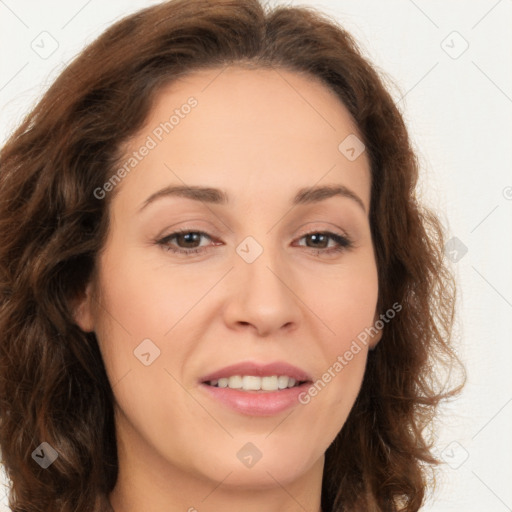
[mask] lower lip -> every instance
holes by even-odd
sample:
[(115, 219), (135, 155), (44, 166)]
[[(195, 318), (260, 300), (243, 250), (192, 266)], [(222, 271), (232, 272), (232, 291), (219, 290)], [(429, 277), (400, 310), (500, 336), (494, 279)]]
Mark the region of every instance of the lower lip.
[(295, 405), (299, 405), (299, 395), (307, 390), (312, 384), (308, 382), (302, 385), (277, 391), (244, 391), (228, 388), (220, 388), (201, 383), (200, 387), (206, 391), (210, 396), (238, 412), (243, 414), (255, 416), (271, 416), (279, 413)]

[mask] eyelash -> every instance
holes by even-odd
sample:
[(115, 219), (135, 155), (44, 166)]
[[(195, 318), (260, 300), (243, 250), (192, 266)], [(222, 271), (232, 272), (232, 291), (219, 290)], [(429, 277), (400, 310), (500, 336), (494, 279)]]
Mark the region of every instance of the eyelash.
[[(177, 248), (169, 245), (169, 242), (177, 236), (181, 234), (189, 234), (194, 233), (212, 240), (212, 237), (206, 233), (202, 231), (186, 229), (181, 229), (161, 239), (155, 241), (156, 244), (163, 246), (164, 250), (177, 254), (182, 254), (186, 255), (197, 254), (209, 249), (212, 246), (186, 249)], [(338, 244), (336, 247), (332, 247), (328, 249), (323, 249), (307, 248), (316, 251), (316, 255), (325, 254), (330, 254), (339, 253), (354, 247), (353, 243), (348, 237), (327, 231), (312, 231), (301, 236), (299, 240), (312, 235), (320, 235), (327, 236)]]

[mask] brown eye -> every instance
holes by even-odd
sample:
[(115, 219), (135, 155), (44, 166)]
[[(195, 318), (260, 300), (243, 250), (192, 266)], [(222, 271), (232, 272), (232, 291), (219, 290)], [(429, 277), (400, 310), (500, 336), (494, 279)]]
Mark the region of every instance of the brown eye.
[(185, 248), (195, 248), (197, 243), (201, 241), (200, 240), (202, 235), (197, 232), (189, 232), (185, 233), (181, 233), (175, 236), (177, 242), (181, 247), (181, 243), (185, 243)]
[[(319, 254), (326, 253), (333, 253), (340, 252), (353, 246), (352, 242), (347, 237), (330, 232), (312, 232), (302, 236), (301, 239), (309, 239), (313, 245), (306, 245), (307, 248), (316, 249)], [(336, 244), (332, 247), (328, 248), (329, 240), (333, 240)]]
[[(184, 229), (173, 233), (155, 242), (162, 246), (168, 251), (179, 254), (197, 254), (205, 251), (211, 248), (211, 246), (201, 246), (200, 243), (202, 237), (212, 240), (211, 236), (204, 232)], [(305, 247), (309, 249), (316, 250), (318, 255), (336, 253), (350, 248), (354, 245), (347, 237), (330, 232), (320, 232), (316, 231), (303, 235), (300, 240), (305, 239), (311, 241), (305, 245), (299, 244), (300, 247)], [(331, 240), (335, 242), (334, 246), (328, 247)]]
[(169, 235), (156, 242), (158, 244), (165, 247), (165, 249), (175, 253), (189, 254), (190, 253), (198, 253), (209, 248), (199, 245), (202, 237), (212, 239), (208, 234), (201, 231), (184, 230), (180, 230)]

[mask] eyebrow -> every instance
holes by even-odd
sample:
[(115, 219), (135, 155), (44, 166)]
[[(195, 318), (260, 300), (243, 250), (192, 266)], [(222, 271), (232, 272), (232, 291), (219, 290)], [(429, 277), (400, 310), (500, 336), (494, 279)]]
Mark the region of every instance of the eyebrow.
[[(155, 201), (165, 197), (182, 197), (198, 201), (214, 204), (225, 205), (229, 203), (229, 197), (226, 191), (212, 187), (177, 185), (170, 185), (150, 195), (143, 203), (139, 210), (139, 212)], [(333, 184), (324, 186), (310, 187), (306, 187), (299, 189), (293, 198), (291, 203), (293, 206), (310, 204), (319, 202), (337, 196), (348, 198), (357, 203), (366, 214), (366, 208), (363, 202), (358, 195), (344, 185)]]

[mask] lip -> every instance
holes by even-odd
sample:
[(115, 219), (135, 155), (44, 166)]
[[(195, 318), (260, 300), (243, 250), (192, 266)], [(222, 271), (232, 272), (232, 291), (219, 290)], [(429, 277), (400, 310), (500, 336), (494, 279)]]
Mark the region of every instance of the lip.
[[(279, 413), (289, 408), (300, 404), (299, 395), (307, 390), (312, 383), (312, 377), (303, 369), (281, 361), (264, 364), (250, 361), (246, 361), (228, 366), (210, 373), (200, 379), (200, 388), (211, 398), (239, 413), (252, 416), (271, 416)], [(302, 385), (275, 391), (243, 391), (236, 389), (214, 387), (207, 384), (208, 381), (221, 378), (227, 378), (234, 375), (247, 375), (263, 377), (277, 375), (285, 375), (293, 378), (298, 382), (304, 381)]]
[(263, 364), (252, 361), (246, 361), (231, 365), (215, 371), (199, 379), (201, 383), (221, 378), (228, 378), (235, 375), (260, 376), (258, 377), (278, 375), (277, 376), (285, 375), (293, 378), (297, 381), (312, 381), (312, 378), (305, 370), (281, 361)]
[(299, 394), (306, 392), (311, 385), (311, 382), (307, 382), (302, 385), (277, 391), (241, 391), (237, 389), (223, 388), (214, 387), (202, 382), (199, 387), (209, 397), (238, 413), (250, 416), (272, 416), (280, 413), (294, 406), (300, 405)]

